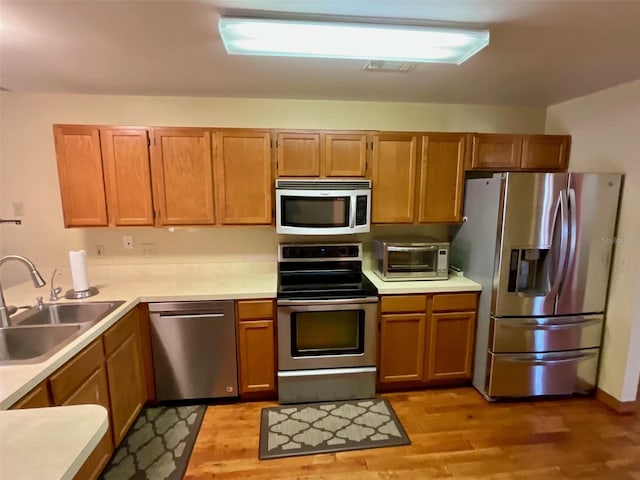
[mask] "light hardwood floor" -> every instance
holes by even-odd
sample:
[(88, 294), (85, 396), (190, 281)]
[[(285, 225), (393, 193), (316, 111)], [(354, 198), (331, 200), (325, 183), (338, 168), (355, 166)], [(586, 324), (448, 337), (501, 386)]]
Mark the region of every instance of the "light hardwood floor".
[(585, 398), (530, 402), (488, 403), (472, 387), (402, 393), (386, 394), (413, 443), (409, 446), (373, 449), (260, 461), (258, 457), (259, 422), (261, 409), (277, 403), (264, 402), (209, 406), (193, 451), (185, 480), (226, 479), (313, 479), (344, 480), (367, 479), (423, 479), (436, 478), (514, 480), (545, 480), (579, 478), (622, 480), (640, 480), (640, 412), (633, 415), (619, 415), (593, 399)]

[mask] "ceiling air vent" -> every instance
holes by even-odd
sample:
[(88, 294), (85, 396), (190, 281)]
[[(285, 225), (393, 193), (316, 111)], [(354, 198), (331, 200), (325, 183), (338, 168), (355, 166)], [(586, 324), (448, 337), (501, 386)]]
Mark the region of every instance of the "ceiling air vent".
[(407, 72), (411, 70), (417, 66), (413, 63), (407, 62), (381, 61), (369, 61), (364, 67), (364, 71), (394, 72)]

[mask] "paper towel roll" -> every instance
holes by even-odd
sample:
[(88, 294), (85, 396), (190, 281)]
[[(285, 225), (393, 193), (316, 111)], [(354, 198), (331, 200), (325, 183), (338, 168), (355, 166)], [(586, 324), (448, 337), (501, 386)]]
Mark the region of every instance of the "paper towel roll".
[(84, 291), (89, 289), (88, 273), (86, 261), (86, 250), (70, 250), (69, 254), (72, 282), (74, 291)]

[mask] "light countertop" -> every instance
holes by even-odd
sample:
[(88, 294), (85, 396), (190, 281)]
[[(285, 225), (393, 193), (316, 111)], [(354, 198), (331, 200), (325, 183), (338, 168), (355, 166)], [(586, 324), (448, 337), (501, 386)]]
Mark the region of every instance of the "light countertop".
[(365, 274), (377, 288), (380, 295), (422, 293), (445, 293), (471, 291), (481, 291), (482, 287), (479, 283), (462, 276), (449, 276), (448, 280), (431, 280), (409, 281), (383, 281), (377, 274), (372, 271), (364, 271)]
[[(277, 264), (264, 262), (252, 264), (191, 264), (112, 266), (89, 269), (90, 284), (99, 288), (99, 294), (80, 302), (124, 300), (122, 305), (42, 363), (0, 366), (0, 472), (2, 478), (55, 480), (72, 478), (102, 437), (108, 426), (107, 412), (102, 406), (90, 405), (4, 411), (102, 334), (139, 303), (159, 301), (177, 301), (275, 298), (277, 291)], [(463, 277), (451, 277), (446, 281), (384, 282), (373, 271), (365, 271), (381, 294), (429, 293), (468, 291), (480, 291), (481, 285)], [(29, 282), (4, 290), (7, 305), (34, 305), (36, 296), (48, 297), (49, 285), (39, 291)], [(70, 279), (57, 282), (64, 290), (70, 288)], [(58, 302), (79, 301), (62, 299)]]
[(97, 405), (70, 406), (8, 411), (0, 411), (0, 478), (15, 480), (71, 480), (108, 430), (108, 412), (104, 407)]

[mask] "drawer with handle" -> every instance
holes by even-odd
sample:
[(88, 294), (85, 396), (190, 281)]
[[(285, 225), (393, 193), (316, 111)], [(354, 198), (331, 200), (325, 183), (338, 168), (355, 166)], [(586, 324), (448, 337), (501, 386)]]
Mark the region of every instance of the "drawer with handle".
[(602, 315), (586, 315), (582, 316), (535, 318), (491, 318), (490, 350), (496, 353), (527, 352), (542, 352), (559, 351), (598, 347), (600, 345), (604, 319)]
[(541, 354), (488, 354), (488, 362), (490, 370), (487, 392), (489, 396), (502, 397), (518, 397), (540, 395), (563, 395), (577, 393), (587, 393), (595, 387), (598, 366), (599, 348), (594, 348), (567, 352), (557, 352)]

